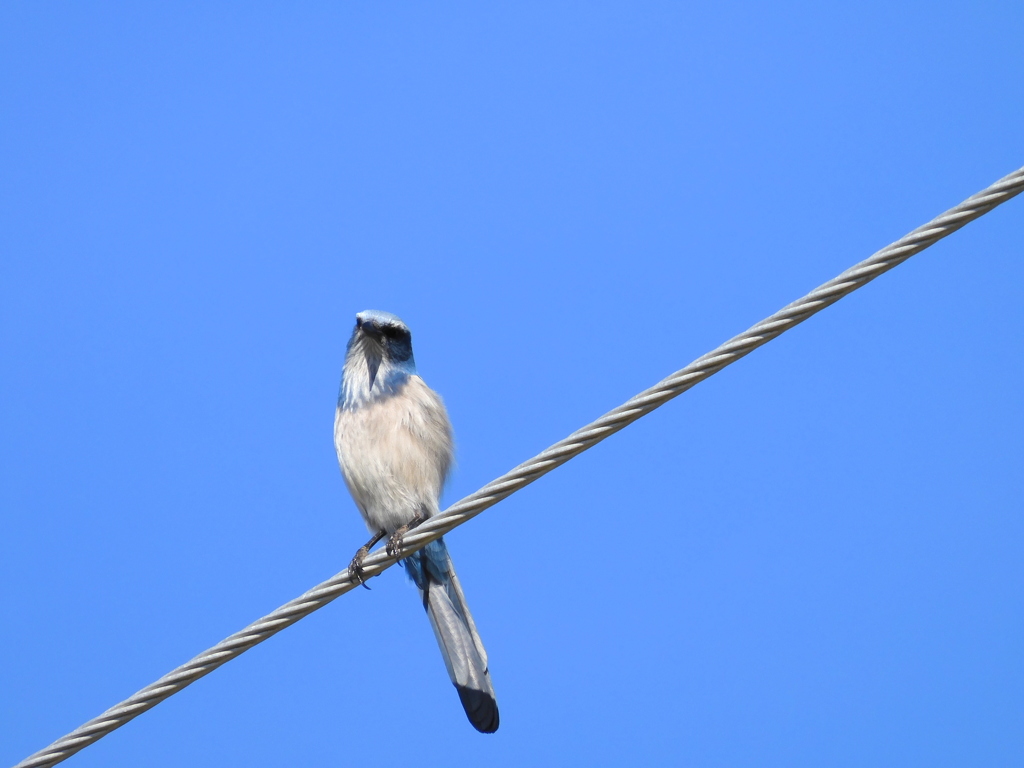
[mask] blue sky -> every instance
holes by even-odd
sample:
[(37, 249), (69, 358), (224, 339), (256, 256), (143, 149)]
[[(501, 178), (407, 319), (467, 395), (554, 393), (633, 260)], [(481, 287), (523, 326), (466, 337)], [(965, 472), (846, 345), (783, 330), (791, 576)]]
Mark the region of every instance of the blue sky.
[[(457, 433), (458, 466), (444, 498), (452, 502), (1024, 163), (1024, 10), (1019, 3), (777, 4), (552, 3), (347, 5), (6, 3), (0, 11), (0, 597), (0, 763), (12, 764), (345, 566), (366, 532), (337, 471), (331, 426), (342, 357), (355, 312), (372, 307), (399, 313), (412, 328), (420, 372), (445, 398)], [(1024, 407), (1023, 198), (1010, 202), (454, 532), (447, 538), (491, 659), (503, 724), (495, 737), (480, 736), (467, 725), (412, 587), (396, 568), (249, 652), (71, 759), (73, 766), (477, 765), (1017, 765), (1024, 746)]]

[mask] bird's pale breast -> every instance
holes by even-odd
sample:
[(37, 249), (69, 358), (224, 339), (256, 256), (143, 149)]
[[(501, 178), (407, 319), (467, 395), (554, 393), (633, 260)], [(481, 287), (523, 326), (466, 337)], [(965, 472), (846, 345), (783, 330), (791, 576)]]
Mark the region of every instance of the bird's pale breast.
[(370, 530), (374, 532), (381, 529), (391, 532), (411, 520), (419, 513), (433, 514), (437, 512), (439, 499), (453, 456), (451, 427), (442, 400), (417, 376), (411, 376), (394, 394), (366, 403), (355, 409), (337, 409), (335, 425), (335, 442), (344, 479)]

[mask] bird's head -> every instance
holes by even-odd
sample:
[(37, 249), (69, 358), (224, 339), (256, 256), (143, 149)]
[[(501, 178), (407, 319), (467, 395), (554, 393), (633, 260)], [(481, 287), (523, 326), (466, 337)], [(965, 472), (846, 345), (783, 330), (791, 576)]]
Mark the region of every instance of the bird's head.
[(402, 364), (412, 359), (411, 333), (407, 325), (398, 317), (390, 313), (377, 310), (367, 310), (356, 314), (356, 324), (353, 334), (353, 341), (360, 340), (365, 352), (369, 355), (379, 357), (382, 362)]
[(390, 313), (377, 310), (367, 310), (356, 314), (356, 324), (348, 344), (343, 382), (343, 397), (348, 401), (371, 399), (394, 389), (410, 375), (415, 373), (410, 330), (401, 319)]

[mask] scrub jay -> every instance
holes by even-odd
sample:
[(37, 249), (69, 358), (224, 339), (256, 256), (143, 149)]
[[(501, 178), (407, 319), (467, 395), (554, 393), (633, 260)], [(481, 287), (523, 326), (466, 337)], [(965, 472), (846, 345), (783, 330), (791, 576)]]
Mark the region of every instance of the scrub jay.
[[(416, 374), (409, 329), (396, 315), (371, 309), (356, 315), (356, 326), (348, 343), (335, 421), (335, 444), (344, 481), (374, 538), (358, 550), (349, 567), (353, 576), (363, 584), (362, 562), (373, 545), (388, 535), (387, 552), (393, 556), (401, 552), (403, 535), (438, 511), (440, 496), (454, 453), (451, 426), (441, 398)], [(487, 657), (443, 539), (438, 539), (402, 561), (419, 591), (450, 675), (472, 726), (484, 733), (494, 733), (499, 725), (498, 709), (488, 670)]]

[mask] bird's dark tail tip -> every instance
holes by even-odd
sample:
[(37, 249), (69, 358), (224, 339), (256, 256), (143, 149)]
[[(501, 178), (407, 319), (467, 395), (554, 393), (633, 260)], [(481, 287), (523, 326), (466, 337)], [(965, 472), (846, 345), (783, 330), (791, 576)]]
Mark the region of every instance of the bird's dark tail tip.
[(483, 733), (495, 733), (499, 726), (499, 713), (495, 698), (490, 694), (480, 690), (459, 685), (455, 685), (468, 718), (473, 727)]

